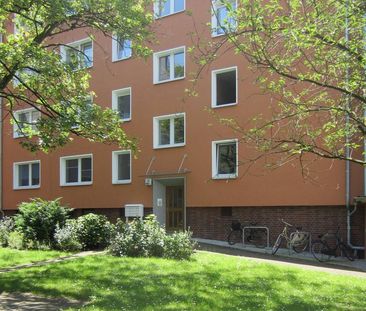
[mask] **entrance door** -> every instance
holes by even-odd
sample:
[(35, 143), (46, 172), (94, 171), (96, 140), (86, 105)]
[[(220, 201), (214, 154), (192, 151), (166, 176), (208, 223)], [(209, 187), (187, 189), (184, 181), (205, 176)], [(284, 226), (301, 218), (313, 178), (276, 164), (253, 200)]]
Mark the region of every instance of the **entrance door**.
[(184, 186), (166, 186), (166, 229), (169, 231), (175, 231), (184, 229)]

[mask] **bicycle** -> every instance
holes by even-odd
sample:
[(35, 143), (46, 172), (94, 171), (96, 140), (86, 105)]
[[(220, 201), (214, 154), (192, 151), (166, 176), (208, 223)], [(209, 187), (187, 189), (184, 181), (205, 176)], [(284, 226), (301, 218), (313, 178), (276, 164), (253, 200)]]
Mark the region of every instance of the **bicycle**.
[[(255, 247), (262, 248), (266, 246), (266, 236), (263, 234), (264, 232), (262, 228), (249, 228), (249, 234), (245, 236), (245, 241), (250, 244), (253, 244)], [(233, 245), (237, 243), (238, 241), (242, 242), (243, 240), (243, 232), (244, 226), (238, 221), (233, 221), (231, 225), (231, 230), (229, 234), (228, 235), (227, 240), (229, 245)], [(250, 223), (251, 226), (255, 226), (258, 224), (254, 223)]]
[(310, 237), (309, 233), (301, 231), (301, 227), (296, 227), (296, 231), (295, 231), (289, 235), (288, 233), (289, 231), (288, 227), (292, 227), (294, 226), (290, 224), (281, 219), (281, 220), (285, 225), (285, 226), (282, 231), (277, 238), (272, 248), (272, 255), (276, 254), (284, 238), (286, 240), (287, 244), (287, 248), (292, 249), (297, 253), (300, 253), (304, 251), (308, 246)]
[[(324, 262), (330, 260), (331, 257), (338, 257), (343, 254), (349, 261), (354, 261), (355, 259), (352, 248), (345, 244), (342, 240), (339, 235), (340, 227), (338, 227), (336, 233), (330, 233), (328, 232), (324, 234), (318, 236), (319, 240), (313, 242), (311, 248), (312, 256), (320, 262)], [(332, 240), (336, 243), (334, 247), (330, 244), (330, 240)]]

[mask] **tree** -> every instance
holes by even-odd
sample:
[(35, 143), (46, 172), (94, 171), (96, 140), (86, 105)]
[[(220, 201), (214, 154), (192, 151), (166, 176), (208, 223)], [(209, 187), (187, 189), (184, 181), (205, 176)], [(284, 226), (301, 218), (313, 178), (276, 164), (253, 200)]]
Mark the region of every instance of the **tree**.
[(245, 58), (256, 75), (260, 87), (272, 97), (272, 107), (263, 114), (256, 116), (244, 126), (239, 119), (220, 119), (220, 121), (240, 133), (244, 143), (252, 144), (264, 155), (272, 158), (271, 165), (277, 166), (287, 161), (310, 154), (329, 159), (347, 160), (362, 165), (366, 164), (363, 146), (366, 136), (366, 77), (365, 72), (366, 64), (365, 41), (366, 7), (364, 0), (269, 0), (238, 0), (238, 7), (233, 6), (233, 1), (225, 1), (229, 17), (220, 25), (227, 35), (203, 47), (197, 47), (200, 51), (200, 65), (204, 66), (211, 62), (219, 55), (221, 50), (231, 49)]
[[(86, 30), (92, 40), (98, 32), (110, 37), (115, 33), (120, 40), (132, 40), (135, 54), (139, 56), (147, 56), (150, 52), (146, 44), (151, 35), (150, 25), (152, 18), (150, 12), (150, 1), (145, 0), (0, 0), (0, 31), (4, 41), (0, 44), (0, 96), (5, 114), (10, 115), (12, 121), (22, 134), (21, 145), (32, 151), (42, 150), (46, 152), (66, 144), (76, 136), (83, 137), (91, 141), (107, 143), (117, 143), (120, 147), (136, 149), (134, 141), (128, 138), (120, 126), (119, 118), (115, 112), (110, 109), (104, 109), (96, 104), (91, 104), (86, 98), (92, 94), (88, 82), (90, 77), (87, 69), (83, 68), (83, 62), (89, 61), (87, 53), (64, 44), (60, 38), (65, 33), (80, 29)], [(28, 120), (18, 120), (13, 113), (20, 107), (32, 107), (38, 111), (41, 116), (34, 127)], [(62, 47), (70, 51), (70, 63), (64, 62), (60, 54)], [(12, 34), (9, 30), (12, 22), (14, 22), (16, 31)]]

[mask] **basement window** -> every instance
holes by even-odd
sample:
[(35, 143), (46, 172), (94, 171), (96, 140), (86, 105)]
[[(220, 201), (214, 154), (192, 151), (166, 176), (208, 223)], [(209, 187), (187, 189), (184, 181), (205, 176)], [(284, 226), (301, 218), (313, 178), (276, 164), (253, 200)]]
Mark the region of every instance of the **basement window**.
[(228, 68), (212, 71), (212, 107), (219, 107), (233, 105), (237, 105), (237, 67)]

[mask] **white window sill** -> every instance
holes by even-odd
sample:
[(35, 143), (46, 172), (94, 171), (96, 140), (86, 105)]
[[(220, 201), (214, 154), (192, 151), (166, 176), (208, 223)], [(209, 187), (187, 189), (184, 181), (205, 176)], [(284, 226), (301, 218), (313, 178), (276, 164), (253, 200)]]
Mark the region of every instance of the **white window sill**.
[(212, 32), (211, 35), (212, 38), (217, 38), (223, 36), (227, 35), (226, 34), (225, 32), (223, 33), (218, 33)]
[(40, 185), (36, 185), (38, 186), (28, 186), (14, 187), (13, 190), (26, 190), (39, 189), (40, 187)]
[(122, 61), (131, 59), (132, 57), (133, 56), (129, 56), (129, 57), (117, 59), (112, 59), (112, 62), (115, 63)]
[(213, 105), (210, 107), (215, 108), (222, 108), (226, 107), (235, 106), (238, 104), (236, 103), (229, 103), (231, 104), (219, 105)]
[(132, 180), (116, 180), (111, 183), (115, 185), (131, 184), (132, 182)]
[(127, 118), (129, 119), (120, 119), (121, 124), (122, 123), (129, 122), (133, 119), (131, 118)]
[(218, 175), (212, 176), (212, 179), (217, 180), (231, 179), (235, 179), (239, 176), (236, 174), (226, 174), (224, 175)]
[(181, 77), (173, 79), (166, 80), (160, 81), (154, 81), (154, 84), (161, 84), (171, 82), (177, 81), (185, 79), (185, 75), (182, 77)]
[(64, 183), (59, 185), (62, 187), (78, 186), (86, 186), (91, 185), (94, 183), (92, 182), (79, 182), (77, 183)]
[(181, 10), (176, 12), (170, 13), (166, 15), (162, 16), (156, 16), (154, 13), (154, 18), (155, 20), (159, 20), (164, 18), (167, 17), (181, 13), (185, 12), (185, 8), (184, 10)]
[(154, 149), (165, 149), (174, 148), (183, 147), (187, 144), (184, 143), (180, 143), (182, 144), (167, 145), (169, 144), (165, 145), (160, 145), (154, 146)]

